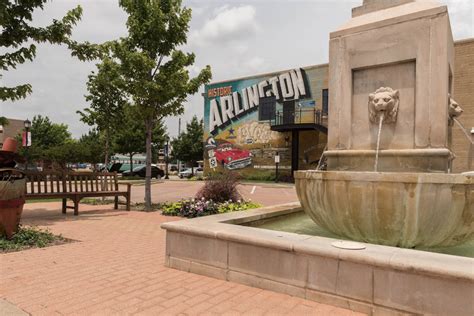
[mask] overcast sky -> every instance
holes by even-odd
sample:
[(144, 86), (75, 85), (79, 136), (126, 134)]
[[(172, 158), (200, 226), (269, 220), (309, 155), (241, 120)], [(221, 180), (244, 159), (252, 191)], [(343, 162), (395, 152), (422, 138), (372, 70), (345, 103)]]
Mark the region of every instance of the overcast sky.
[[(183, 49), (196, 53), (196, 63), (191, 71), (194, 76), (206, 64), (212, 65), (213, 82), (267, 72), (328, 62), (328, 34), (350, 18), (351, 8), (361, 4), (363, 0), (261, 0), (243, 1), (221, 0), (184, 0), (184, 4), (194, 10), (187, 46)], [(89, 127), (80, 122), (76, 111), (88, 107), (84, 98), (87, 76), (95, 67), (94, 63), (85, 63), (71, 57), (69, 51), (62, 46), (39, 45), (36, 59), (6, 73), (1, 73), (0, 84), (9, 86), (27, 82), (33, 85), (33, 93), (26, 99), (13, 103), (7, 102), (0, 104), (0, 116), (21, 119), (31, 118), (37, 114), (49, 116), (54, 122), (67, 124), (75, 137), (87, 132)], [(47, 3), (45, 9), (35, 13), (35, 24), (45, 25), (55, 18), (61, 18), (67, 10), (77, 5), (82, 5), (83, 17), (73, 33), (75, 39), (99, 43), (126, 35), (126, 16), (115, 0), (55, 0)], [(474, 0), (443, 0), (448, 6), (455, 40), (474, 37)], [(203, 116), (203, 101), (200, 93), (188, 98), (182, 125), (194, 115)], [(178, 118), (172, 118), (166, 122), (171, 136), (177, 135)]]

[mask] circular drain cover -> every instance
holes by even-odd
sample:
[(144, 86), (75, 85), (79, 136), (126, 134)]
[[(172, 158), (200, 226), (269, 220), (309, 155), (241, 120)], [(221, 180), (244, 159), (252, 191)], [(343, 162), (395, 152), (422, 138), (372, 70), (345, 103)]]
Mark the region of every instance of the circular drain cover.
[(349, 241), (336, 241), (331, 244), (334, 247), (342, 249), (353, 250), (361, 250), (366, 248), (366, 246), (360, 243)]

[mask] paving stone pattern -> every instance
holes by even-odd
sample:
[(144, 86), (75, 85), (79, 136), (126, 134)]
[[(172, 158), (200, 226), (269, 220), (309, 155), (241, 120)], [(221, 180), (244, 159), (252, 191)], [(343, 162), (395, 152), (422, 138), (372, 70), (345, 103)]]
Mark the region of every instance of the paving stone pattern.
[(126, 315), (130, 314), (149, 315), (274, 315), (282, 314), (299, 315), (357, 315), (351, 311), (286, 295), (171, 269), (164, 266), (165, 252), (165, 232), (159, 228), (162, 222), (180, 219), (161, 216), (157, 213), (114, 211), (108, 207), (81, 205), (81, 216), (61, 215), (59, 203), (36, 203), (26, 205), (23, 222), (49, 228), (53, 232), (78, 241), (69, 244), (0, 255), (0, 297), (34, 315)]

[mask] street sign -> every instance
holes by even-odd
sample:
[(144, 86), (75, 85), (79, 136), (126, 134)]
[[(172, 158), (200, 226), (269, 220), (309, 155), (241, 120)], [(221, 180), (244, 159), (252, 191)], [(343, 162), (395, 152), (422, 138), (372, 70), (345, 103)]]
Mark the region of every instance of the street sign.
[(209, 159), (209, 164), (211, 169), (213, 169), (217, 168), (217, 159), (214, 157), (213, 157)]

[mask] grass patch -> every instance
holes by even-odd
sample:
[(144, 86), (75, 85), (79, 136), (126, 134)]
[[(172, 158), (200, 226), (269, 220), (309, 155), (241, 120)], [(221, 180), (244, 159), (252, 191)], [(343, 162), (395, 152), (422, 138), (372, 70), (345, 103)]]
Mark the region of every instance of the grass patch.
[(135, 211), (152, 212), (160, 211), (162, 208), (162, 204), (152, 204), (152, 209), (149, 211), (145, 210), (145, 203), (136, 203), (130, 208)]
[[(119, 182), (118, 180), (119, 185), (122, 184), (130, 183), (134, 186), (144, 186), (145, 184), (145, 180), (144, 178), (132, 179), (125, 178), (120, 178)], [(157, 180), (156, 178), (152, 178), (154, 179), (151, 179), (151, 184), (160, 183), (164, 182), (161, 180)]]
[(123, 176), (119, 179), (121, 180), (128, 181), (132, 181), (143, 180), (144, 182), (144, 178), (143, 178), (139, 176)]
[[(240, 179), (245, 181), (258, 182), (275, 182), (276, 176), (275, 170), (263, 170), (265, 169), (259, 170), (255, 169), (248, 173), (242, 172), (240, 175)], [(286, 182), (290, 183), (293, 182), (291, 174), (288, 170), (280, 170), (278, 177), (279, 182)]]
[(2, 253), (18, 251), (33, 248), (41, 248), (54, 245), (62, 244), (71, 241), (59, 235), (52, 234), (49, 230), (45, 230), (34, 227), (24, 226), (20, 226), (18, 232), (9, 240), (4, 236), (0, 236), (0, 252)]
[(34, 203), (47, 202), (60, 202), (63, 200), (59, 198), (52, 198), (50, 199), (28, 199), (26, 200), (26, 204)]
[(111, 199), (92, 198), (84, 198), (86, 199), (82, 199), (81, 202), (82, 204), (93, 205), (106, 205), (113, 204), (115, 200)]

